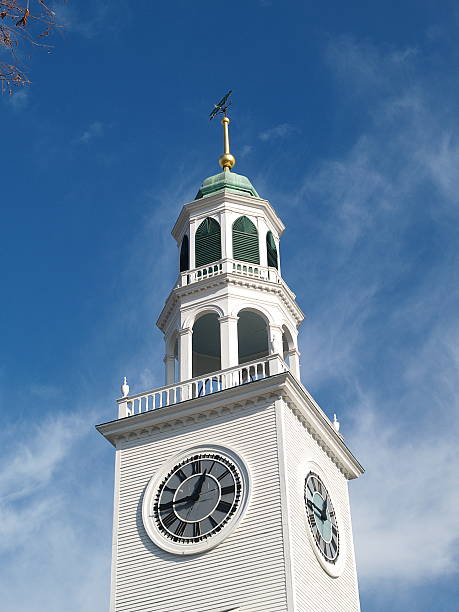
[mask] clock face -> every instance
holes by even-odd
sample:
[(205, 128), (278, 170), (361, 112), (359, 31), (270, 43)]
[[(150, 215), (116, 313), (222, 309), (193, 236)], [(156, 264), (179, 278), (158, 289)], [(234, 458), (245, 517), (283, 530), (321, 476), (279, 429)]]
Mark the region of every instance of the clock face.
[(160, 482), (154, 497), (152, 512), (157, 531), (173, 542), (185, 546), (211, 538), (223, 529), (240, 507), (243, 490), (243, 479), (236, 463), (223, 454), (216, 452), (203, 452), (189, 456), (175, 464)]
[(315, 544), (320, 552), (327, 562), (336, 564), (339, 554), (339, 532), (334, 508), (328, 492), (320, 477), (315, 473), (310, 471), (305, 480), (304, 496), (308, 520)]

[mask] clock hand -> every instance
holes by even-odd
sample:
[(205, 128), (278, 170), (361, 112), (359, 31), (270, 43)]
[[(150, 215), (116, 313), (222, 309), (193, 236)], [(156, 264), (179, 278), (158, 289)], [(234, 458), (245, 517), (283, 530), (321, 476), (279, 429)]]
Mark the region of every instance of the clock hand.
[(327, 496), (324, 500), (321, 512), (321, 520), (324, 521), (328, 519), (327, 511), (328, 507), (328, 499)]
[(315, 510), (321, 514), (322, 514), (322, 508), (319, 508), (315, 503), (311, 501), (311, 505)]
[(192, 500), (192, 496), (190, 495), (187, 496), (180, 499), (178, 499), (172, 502), (174, 505), (180, 503), (187, 502)]
[(208, 470), (204, 470), (204, 471), (201, 475), (198, 481), (194, 492), (195, 499), (196, 501), (199, 497), (201, 493), (205, 478), (206, 478), (206, 471)]
[(199, 479), (195, 485), (193, 493), (182, 498), (174, 500), (172, 503), (173, 505), (186, 502), (192, 501), (193, 502), (198, 500), (201, 491), (206, 474), (206, 470), (204, 473), (200, 475)]

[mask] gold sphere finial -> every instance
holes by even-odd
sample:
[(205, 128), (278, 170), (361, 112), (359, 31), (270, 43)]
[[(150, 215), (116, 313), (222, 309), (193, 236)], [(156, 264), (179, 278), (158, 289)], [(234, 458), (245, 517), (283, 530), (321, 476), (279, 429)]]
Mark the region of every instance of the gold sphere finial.
[(234, 166), (236, 162), (235, 158), (232, 154), (228, 153), (227, 155), (226, 153), (219, 157), (219, 163), (225, 172), (226, 171), (230, 170)]

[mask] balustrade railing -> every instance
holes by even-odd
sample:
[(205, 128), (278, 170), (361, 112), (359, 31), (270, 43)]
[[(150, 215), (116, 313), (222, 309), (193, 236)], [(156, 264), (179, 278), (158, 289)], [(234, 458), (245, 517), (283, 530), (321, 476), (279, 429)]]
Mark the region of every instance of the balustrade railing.
[(177, 286), (186, 286), (202, 280), (226, 273), (232, 273), (243, 276), (274, 282), (280, 283), (281, 279), (277, 269), (230, 259), (224, 259), (224, 260), (181, 273), (178, 280)]
[(205, 396), (220, 391), (262, 379), (287, 370), (287, 364), (276, 354), (268, 356), (262, 360), (254, 361), (192, 379), (139, 394), (134, 394), (118, 400), (119, 410), (119, 419), (132, 415), (158, 409), (187, 400)]

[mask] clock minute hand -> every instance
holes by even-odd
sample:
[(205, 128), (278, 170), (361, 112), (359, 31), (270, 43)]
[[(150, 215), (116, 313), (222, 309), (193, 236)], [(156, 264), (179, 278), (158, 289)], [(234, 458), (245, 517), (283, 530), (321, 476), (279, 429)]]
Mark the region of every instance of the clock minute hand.
[(204, 470), (204, 471), (201, 475), (197, 484), (196, 489), (194, 494), (196, 495), (196, 500), (200, 496), (204, 482), (204, 481), (206, 477), (206, 471), (208, 470)]
[(206, 469), (200, 476), (194, 487), (193, 493), (189, 496), (188, 497), (189, 501), (196, 502), (199, 498), (203, 485), (206, 475)]

